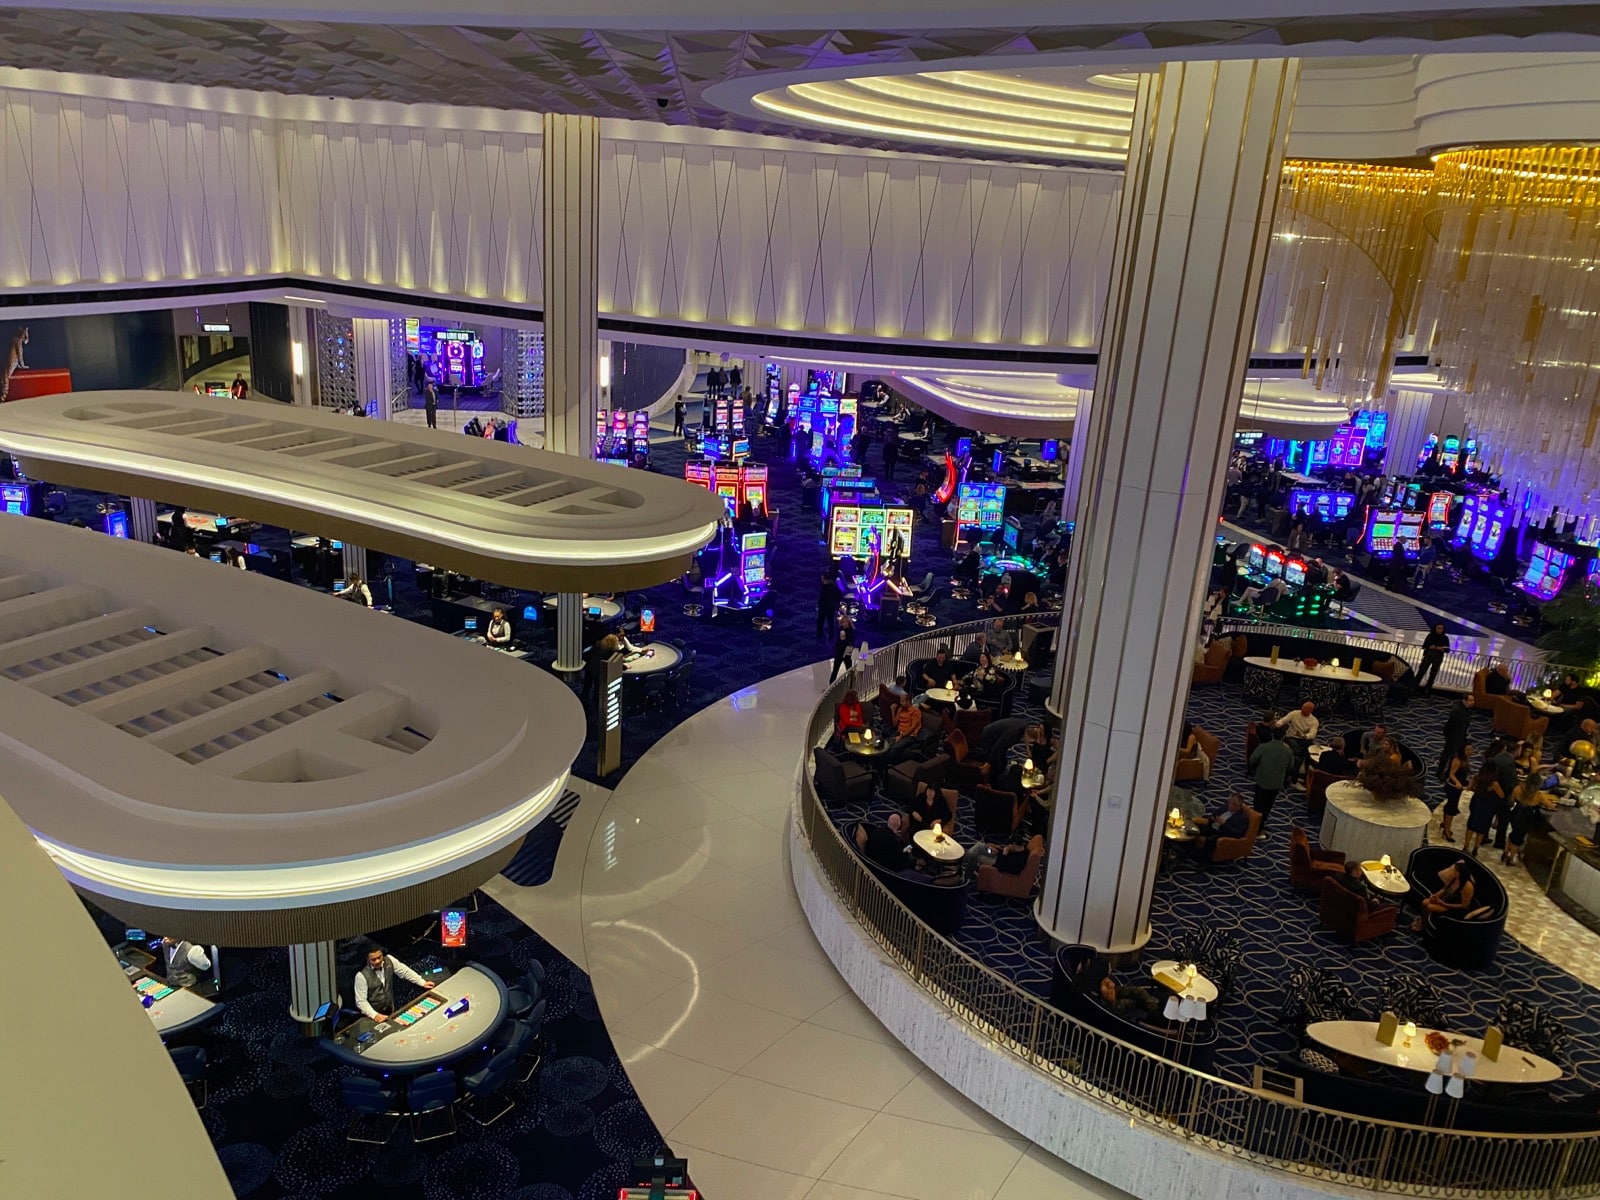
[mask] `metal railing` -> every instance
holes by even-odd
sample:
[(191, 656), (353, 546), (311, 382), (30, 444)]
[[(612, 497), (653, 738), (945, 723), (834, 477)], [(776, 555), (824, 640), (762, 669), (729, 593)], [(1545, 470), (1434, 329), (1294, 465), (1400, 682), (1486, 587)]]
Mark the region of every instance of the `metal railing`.
[[(866, 700), (904, 664), (947, 644), (958, 654), (978, 629), (993, 630), (993, 622), (976, 622), (929, 632), (884, 648), (825, 690), (808, 724), (797, 824), (843, 906), (891, 960), (950, 1014), (1071, 1093), (1126, 1114), (1132, 1122), (1259, 1165), (1310, 1180), (1404, 1195), (1498, 1200), (1543, 1197), (1553, 1200), (1600, 1195), (1600, 1133), (1506, 1134), (1404, 1124), (1316, 1107), (1279, 1093), (1253, 1088), (1198, 1071), (1117, 1039), (1057, 1009), (962, 951), (910, 912), (869, 870), (840, 833), (814, 789), (810, 749), (824, 744), (833, 729), (835, 706), (852, 687)], [(1011, 634), (1027, 623), (1050, 623), (1056, 614), (1041, 618), (1007, 619), (1004, 627)]]
[[(1376, 633), (1334, 630), (1277, 623), (1265, 623), (1225, 618), (1220, 625), (1220, 635), (1252, 634), (1336, 645), (1359, 653), (1364, 651), (1391, 655), (1404, 661), (1414, 670), (1420, 670), (1421, 646)], [(1447, 652), (1440, 669), (1436, 686), (1447, 690), (1467, 692), (1472, 690), (1473, 678), (1478, 670), (1504, 663), (1511, 674), (1511, 689), (1521, 692), (1533, 691), (1551, 673), (1569, 669), (1549, 661), (1544, 651), (1515, 655), (1451, 650)], [(1587, 669), (1571, 668), (1581, 678), (1589, 674)]]

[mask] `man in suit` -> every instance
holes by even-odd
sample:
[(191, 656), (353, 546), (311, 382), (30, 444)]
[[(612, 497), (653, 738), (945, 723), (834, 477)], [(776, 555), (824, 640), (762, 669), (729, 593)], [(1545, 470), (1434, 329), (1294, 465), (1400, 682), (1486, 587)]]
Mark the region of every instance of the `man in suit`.
[(1331, 740), (1329, 749), (1323, 752), (1315, 766), (1317, 770), (1338, 778), (1354, 777), (1357, 772), (1357, 764), (1346, 756), (1346, 741), (1341, 737), (1336, 737)]
[(1454, 754), (1467, 744), (1471, 720), (1474, 713), (1474, 696), (1469, 692), (1461, 696), (1458, 703), (1452, 706), (1444, 726), (1442, 751), (1435, 770), (1436, 778), (1443, 779)]
[(1213, 830), (1209, 834), (1196, 838), (1190, 845), (1191, 852), (1198, 858), (1209, 859), (1212, 855), (1216, 842), (1222, 838), (1241, 838), (1249, 833), (1249, 821), (1242, 794), (1233, 791), (1228, 797), (1225, 811), (1219, 815), (1200, 817), (1196, 824)]

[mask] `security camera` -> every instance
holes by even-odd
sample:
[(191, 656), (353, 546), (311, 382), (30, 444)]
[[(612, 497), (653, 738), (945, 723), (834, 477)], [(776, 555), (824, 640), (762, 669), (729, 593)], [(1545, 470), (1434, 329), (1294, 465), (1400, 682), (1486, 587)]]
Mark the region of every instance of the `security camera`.
[(658, 97), (656, 100), (657, 107), (663, 109), (667, 108), (669, 102), (667, 98), (663, 97)]

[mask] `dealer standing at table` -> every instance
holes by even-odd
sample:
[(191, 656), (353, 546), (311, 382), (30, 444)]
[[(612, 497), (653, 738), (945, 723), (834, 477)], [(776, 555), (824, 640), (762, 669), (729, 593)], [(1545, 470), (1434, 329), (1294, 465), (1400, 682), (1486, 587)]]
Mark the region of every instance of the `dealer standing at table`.
[(1422, 644), (1422, 654), (1418, 672), (1416, 690), (1420, 693), (1431, 693), (1450, 643), (1444, 624), (1440, 623), (1434, 625), (1433, 629), (1425, 638)]
[(161, 942), (167, 982), (173, 986), (188, 987), (199, 981), (196, 972), (211, 970), (212, 962), (201, 948), (187, 941), (177, 940), (170, 937), (162, 937)]
[(512, 633), (510, 624), (506, 617), (503, 609), (495, 609), (485, 632), (484, 641), (490, 647), (506, 649), (510, 647), (512, 642)]
[(356, 1006), (364, 1015), (380, 1023), (387, 1020), (395, 1009), (397, 976), (428, 991), (436, 986), (401, 961), (375, 946), (368, 951), (365, 967), (355, 976), (354, 993)]

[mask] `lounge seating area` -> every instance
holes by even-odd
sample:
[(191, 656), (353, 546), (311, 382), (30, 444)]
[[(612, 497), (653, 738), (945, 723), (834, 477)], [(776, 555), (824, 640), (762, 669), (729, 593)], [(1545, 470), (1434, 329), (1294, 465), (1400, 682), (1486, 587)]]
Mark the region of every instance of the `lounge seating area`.
[[(1508, 894), (1484, 861), (1469, 866), (1476, 890), (1473, 915), (1431, 914), (1414, 934), (1420, 899), (1437, 890), (1439, 869), (1462, 858), (1454, 846), (1423, 846), (1366, 896), (1338, 882), (1345, 856), (1316, 844), (1326, 789), (1338, 777), (1315, 771), (1280, 795), (1267, 829), (1252, 820), (1248, 847), (1225, 847), (1218, 865), (1169, 851), (1152, 900), (1150, 941), (1130, 963), (1117, 963), (1110, 974), (1121, 996), (1130, 988), (1166, 995), (1149, 968), (1161, 959), (1181, 962), (1195, 931), (1213, 931), (1237, 939), (1237, 959), (1215, 1004), (1177, 1038), (1163, 1012), (1120, 1011), (1080, 980), (1068, 988), (1057, 956), (1040, 941), (1028, 899), (1036, 885), (1031, 841), (1021, 876), (998, 882), (982, 865), (968, 875), (959, 927), (947, 934), (955, 944), (1036, 995), (1119, 1038), (1250, 1085), (1257, 1070), (1316, 1077), (1302, 1084), (1308, 1101), (1377, 1087), (1425, 1097), (1419, 1077), (1391, 1080), (1308, 1040), (1304, 1029), (1318, 1021), (1374, 1021), (1387, 1003), (1422, 1026), (1480, 1038), (1511, 1000), (1532, 998), (1541, 1015), (1506, 1035), (1506, 1043), (1560, 1063), (1561, 1077), (1536, 1086), (1538, 1104), (1557, 1113), (1544, 1128), (1600, 1127), (1592, 1095), (1600, 1095), (1600, 988), (1587, 985), (1505, 934)], [(1212, 765), (1209, 781), (1196, 769), (1181, 776), (1187, 802), (1218, 814), (1231, 791), (1251, 797), (1246, 753), (1261, 710), (1246, 702), (1237, 681), (1228, 678), (1191, 692), (1187, 714)], [(1450, 698), (1421, 696), (1379, 715), (1400, 755), (1417, 766), (1419, 790), (1431, 807), (1443, 799), (1431, 772)], [(956, 786), (955, 822), (946, 829), (963, 847), (1012, 823), (1015, 795), (975, 775), (945, 774), (944, 783)], [(1510, 1129), (1522, 1118), (1502, 1111), (1509, 1088), (1469, 1085), (1466, 1102), (1483, 1129)], [(885, 820), (899, 806), (881, 786), (868, 800), (830, 806), (836, 821)], [(1280, 1019), (1299, 979), (1317, 980), (1317, 992), (1298, 1021)], [(1352, 729), (1334, 712), (1321, 714), (1324, 732), (1359, 740), (1373, 720)], [(965, 736), (967, 767), (996, 769), (982, 749), (980, 737)], [(940, 755), (946, 739), (939, 734), (918, 750), (923, 763)], [(946, 923), (957, 906), (944, 894), (934, 903)], [(1048, 833), (1044, 814), (1034, 811), (1031, 835)], [(1473, 733), (1479, 743), (1491, 721), (1486, 708)], [(1012, 713), (1023, 717), (1037, 710), (1019, 698)], [(1560, 1053), (1544, 1056), (1536, 1044), (1554, 1044)]]

